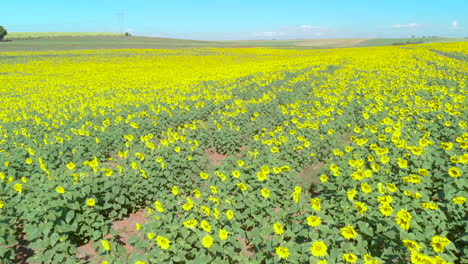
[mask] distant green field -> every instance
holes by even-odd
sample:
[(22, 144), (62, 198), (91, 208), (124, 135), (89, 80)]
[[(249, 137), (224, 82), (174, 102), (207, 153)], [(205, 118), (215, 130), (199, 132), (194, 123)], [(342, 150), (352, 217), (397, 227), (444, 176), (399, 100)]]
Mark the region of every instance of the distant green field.
[(468, 39), (458, 38), (432, 38), (370, 39), (307, 39), (285, 40), (254, 40), (232, 41), (204, 41), (164, 38), (160, 38), (136, 36), (128, 37), (115, 33), (45, 32), (21, 33), (14, 32), (8, 34), (6, 38), (7, 42), (0, 42), (0, 52), (5, 51), (32, 51), (55, 50), (64, 50), (105, 49), (130, 49), (134, 48), (143, 49), (197, 48), (196, 47), (240, 48), (263, 47), (285, 49), (316, 49), (360, 47), (415, 44), (424, 43), (468, 41)]
[(380, 39), (370, 39), (362, 42), (356, 45), (356, 47), (360, 47), (381, 46), (400, 45), (415, 44), (431, 43), (454, 42), (459, 42), (468, 41), (468, 39), (466, 38), (382, 38)]
[(71, 36), (43, 38), (21, 39), (0, 43), (0, 51), (32, 51), (55, 50), (66, 50), (101, 49), (121, 49), (138, 48), (142, 49), (161, 48), (176, 48), (217, 46), (215, 42), (161, 38), (141, 37), (109, 36), (95, 35), (93, 36)]
[(20, 39), (41, 38), (64, 37), (88, 36), (118, 36), (123, 34), (117, 33), (106, 33), (84, 32), (11, 32), (4, 38), (12, 40), (16, 39)]

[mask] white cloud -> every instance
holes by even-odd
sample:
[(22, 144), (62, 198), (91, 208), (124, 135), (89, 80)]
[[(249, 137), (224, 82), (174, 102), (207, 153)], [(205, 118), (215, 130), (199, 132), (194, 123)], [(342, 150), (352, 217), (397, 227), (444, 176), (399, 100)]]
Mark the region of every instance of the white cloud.
[(271, 31), (268, 31), (264, 32), (256, 32), (255, 31), (254, 36), (261, 37), (276, 37), (285, 35), (285, 33), (283, 32)]
[(421, 27), (421, 25), (416, 23), (410, 23), (406, 24), (396, 24), (391, 26), (392, 29), (415, 29)]
[(316, 26), (309, 25), (302, 25), (298, 27), (300, 29), (304, 31), (308, 31), (321, 30), (325, 28)]
[(318, 37), (326, 35), (333, 32), (334, 34), (335, 30), (330, 28), (310, 25), (302, 25), (298, 26), (291, 26), (279, 28), (273, 31), (257, 32), (253, 33), (253, 37), (277, 38), (291, 39), (298, 38), (305, 38)]
[(459, 29), (460, 27), (460, 22), (456, 20), (455, 20), (453, 21), (452, 21), (450, 29)]

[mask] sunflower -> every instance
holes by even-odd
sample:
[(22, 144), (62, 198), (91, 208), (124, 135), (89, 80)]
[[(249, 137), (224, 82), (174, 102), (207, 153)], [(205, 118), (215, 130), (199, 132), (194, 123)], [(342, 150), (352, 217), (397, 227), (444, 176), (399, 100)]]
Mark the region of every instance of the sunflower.
[(204, 213), (205, 215), (210, 216), (211, 212), (210, 208), (205, 206), (200, 206), (200, 211)]
[(69, 170), (72, 170), (77, 166), (71, 161), (66, 165)]
[(147, 238), (151, 240), (152, 239), (154, 239), (155, 235), (154, 233), (147, 233)]
[(312, 209), (317, 210), (315, 211), (320, 211), (321, 207), (321, 202), (320, 198), (311, 198), (310, 202)]
[(341, 233), (343, 237), (349, 240), (352, 239), (356, 238), (358, 234), (355, 230), (353, 226), (347, 226), (341, 229)]
[(213, 238), (209, 235), (205, 235), (207, 236), (203, 237), (202, 242), (203, 247), (208, 248), (210, 248), (213, 244)]
[(161, 246), (161, 249), (165, 250), (169, 249), (171, 241), (167, 238), (162, 236), (157, 236), (156, 241), (159, 246), (160, 248)]
[(261, 195), (265, 198), (269, 198), (270, 194), (270, 190), (266, 188), (262, 188), (264, 189), (261, 189)]
[(418, 243), (412, 240), (406, 239), (402, 241), (404, 242), (403, 243), (408, 250), (413, 251), (420, 251), (422, 248)]
[(358, 210), (359, 214), (363, 215), (368, 209), (365, 203), (359, 202), (355, 202), (354, 205), (354, 207)]
[(408, 211), (404, 209), (401, 209), (397, 214), (396, 219), (396, 223), (403, 229), (408, 230), (410, 226), (410, 222), (412, 218), (412, 217)]
[(276, 234), (281, 235), (284, 231), (282, 224), (278, 222), (276, 222), (273, 226), (274, 230)]
[(314, 242), (313, 242), (310, 249), (313, 256), (320, 257), (326, 256), (327, 254), (327, 250), (328, 248), (324, 241), (316, 241)]
[(276, 252), (277, 255), (282, 259), (287, 259), (289, 257), (290, 253), (289, 254), (289, 249), (284, 247), (277, 247), (275, 252)]
[(226, 240), (228, 237), (228, 232), (226, 230), (222, 229), (220, 229), (219, 232), (219, 238), (222, 240)]
[(457, 167), (451, 167), (450, 169), (449, 167), (448, 173), (451, 177), (456, 178), (460, 177), (462, 173), (461, 172)]
[(441, 148), (445, 150), (451, 150), (453, 147), (453, 143), (449, 142), (441, 142)]
[(371, 186), (367, 183), (362, 183), (361, 186), (362, 193), (363, 192), (367, 194), (371, 192), (372, 190)]
[(210, 224), (205, 220), (202, 220), (200, 223), (200, 227), (206, 232), (210, 233), (212, 229)]
[(96, 203), (94, 199), (92, 198), (91, 198), (87, 200), (86, 203), (89, 207), (91, 207), (95, 206), (95, 202)]
[(193, 228), (197, 225), (198, 221), (195, 219), (191, 219), (186, 221), (182, 224), (187, 228)]
[(233, 171), (232, 172), (232, 176), (236, 178), (239, 178), (241, 174), (239, 171), (235, 170)]
[(110, 243), (106, 240), (101, 240), (101, 244), (103, 248), (107, 251), (110, 251)]
[(164, 210), (163, 205), (158, 201), (156, 201), (154, 202), (156, 210), (159, 212), (164, 212)]
[(262, 171), (261, 171), (257, 173), (257, 176), (258, 180), (262, 182), (266, 180), (267, 178), (267, 174), (266, 174)]
[(408, 161), (406, 160), (400, 159), (402, 158), (397, 158), (397, 162), (399, 167), (402, 168), (407, 168), (408, 166)]
[(230, 221), (234, 216), (234, 212), (230, 210), (227, 210), (226, 212), (226, 216)]
[(204, 172), (200, 172), (200, 177), (205, 180), (209, 178), (209, 174)]
[(247, 186), (243, 183), (238, 183), (237, 185), (241, 191), (246, 191), (247, 190)]
[(387, 203), (382, 205), (379, 208), (380, 212), (385, 216), (389, 216), (393, 213), (393, 209), (390, 204)]
[(431, 241), (431, 245), (432, 245), (434, 251), (438, 253), (443, 253), (444, 251), (445, 246), (446, 246), (452, 242), (445, 237), (435, 236), (434, 236)]
[(56, 192), (60, 194), (64, 194), (65, 190), (63, 187), (60, 186), (56, 188)]
[(173, 186), (172, 189), (172, 193), (173, 195), (177, 195), (179, 192), (179, 190), (177, 186)]
[(217, 194), (218, 190), (217, 190), (216, 186), (210, 186), (210, 189), (213, 194)]
[(352, 253), (347, 253), (343, 255), (342, 258), (344, 260), (348, 263), (356, 263), (358, 259), (358, 257)]
[(348, 200), (352, 201), (356, 195), (357, 194), (357, 190), (353, 189), (347, 192), (347, 194)]
[(466, 199), (465, 197), (456, 197), (452, 199), (452, 202), (456, 204), (461, 204), (465, 203)]
[(316, 216), (310, 216), (305, 220), (307, 220), (307, 224), (312, 227), (316, 227), (320, 225), (321, 223), (321, 218)]

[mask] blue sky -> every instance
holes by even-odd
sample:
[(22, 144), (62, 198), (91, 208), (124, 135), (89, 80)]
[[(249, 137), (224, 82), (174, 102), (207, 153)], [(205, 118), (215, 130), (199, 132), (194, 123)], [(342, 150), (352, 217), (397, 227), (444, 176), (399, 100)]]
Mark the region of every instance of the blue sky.
[(0, 23), (10, 32), (129, 32), (136, 35), (212, 40), (269, 39), (326, 38), (362, 38), (426, 36), (468, 37), (468, 0), (441, 1), (427, 0), (395, 0), (389, 1), (367, 0), (337, 0), (333, 1), (319, 0), (298, 1), (294, 0), (285, 1), (271, 0), (238, 0), (234, 1), (212, 0), (136, 0), (132, 1), (112, 0), (82, 0), (78, 1), (48, 0), (41, 1), (31, 0), (16, 0), (1, 5)]

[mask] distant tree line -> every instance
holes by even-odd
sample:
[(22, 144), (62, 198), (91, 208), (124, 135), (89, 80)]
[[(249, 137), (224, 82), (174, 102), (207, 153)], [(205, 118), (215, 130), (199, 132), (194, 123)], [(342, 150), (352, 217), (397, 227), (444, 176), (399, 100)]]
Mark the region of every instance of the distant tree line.
[[(419, 38), (441, 38), (443, 37), (437, 36), (422, 36)], [(417, 36), (413, 35), (412, 34), (411, 38), (415, 38)], [(468, 37), (464, 37), (464, 38), (468, 38)]]
[[(439, 36), (422, 36), (419, 38), (442, 38)], [(412, 34), (411, 38), (415, 38), (417, 36), (413, 35)]]
[[(420, 40), (417, 39), (413, 40), (409, 40), (398, 42), (391, 43), (393, 44), (391, 45), (398, 46), (403, 45), (416, 44), (420, 44), (425, 43), (425, 41), (418, 39)], [(411, 37), (414, 38), (414, 36)]]
[(7, 30), (2, 26), (0, 24), (0, 41), (3, 41), (4, 37), (8, 34)]

